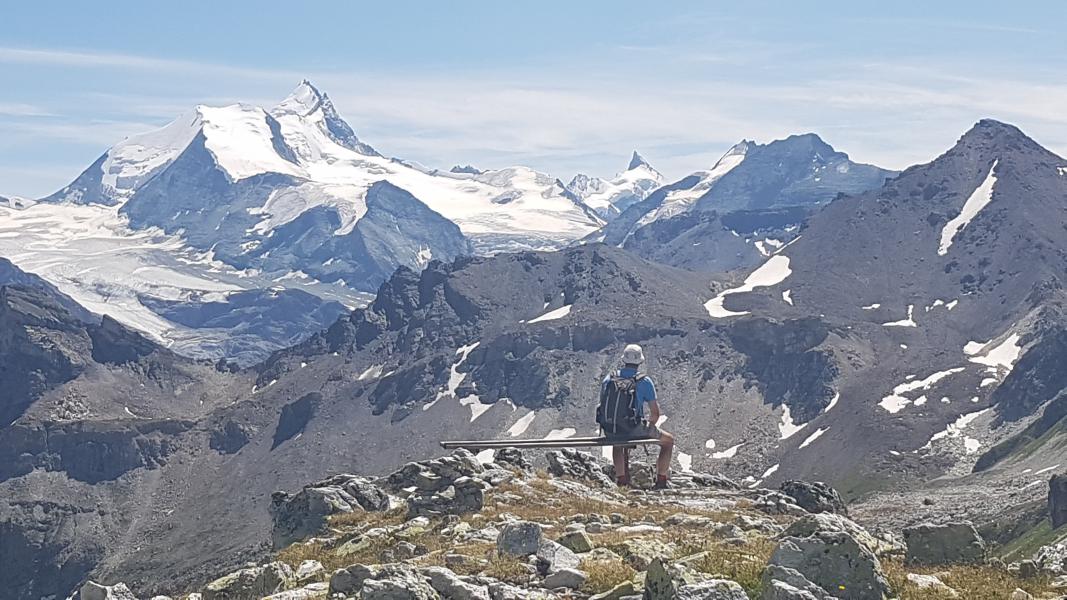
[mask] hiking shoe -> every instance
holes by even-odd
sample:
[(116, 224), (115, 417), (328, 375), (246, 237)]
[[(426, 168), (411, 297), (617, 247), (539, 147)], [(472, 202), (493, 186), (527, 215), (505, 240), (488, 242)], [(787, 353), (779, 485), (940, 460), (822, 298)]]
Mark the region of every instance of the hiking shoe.
[(652, 489), (655, 490), (662, 490), (669, 489), (671, 487), (667, 478), (657, 478), (657, 479)]

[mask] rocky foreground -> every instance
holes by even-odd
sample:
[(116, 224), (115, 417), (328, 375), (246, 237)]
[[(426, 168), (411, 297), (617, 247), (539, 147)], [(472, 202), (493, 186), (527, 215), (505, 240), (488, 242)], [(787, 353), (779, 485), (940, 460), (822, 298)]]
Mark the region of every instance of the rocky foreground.
[[(633, 490), (614, 487), (612, 468), (589, 454), (567, 450), (545, 453), (546, 469), (535, 469), (528, 457), (515, 450), (500, 450), (487, 465), (465, 450), (435, 460), (412, 463), (381, 479), (339, 475), (293, 493), (277, 492), (271, 500), (274, 550), (271, 559), (248, 566), (176, 596), (188, 600), (310, 600), (314, 599), (419, 600), (635, 599), (736, 600), (845, 600), (933, 598), (990, 599), (1067, 598), (1067, 550), (1044, 547), (1034, 559), (1005, 566), (970, 523), (946, 521), (913, 526), (900, 531), (869, 530), (848, 518), (848, 510), (835, 490), (821, 483), (788, 481), (777, 490), (744, 488), (721, 475), (677, 474), (669, 491), (650, 491), (651, 466), (635, 464)], [(82, 600), (137, 600), (125, 583), (107, 585), (87, 581), (76, 594)]]

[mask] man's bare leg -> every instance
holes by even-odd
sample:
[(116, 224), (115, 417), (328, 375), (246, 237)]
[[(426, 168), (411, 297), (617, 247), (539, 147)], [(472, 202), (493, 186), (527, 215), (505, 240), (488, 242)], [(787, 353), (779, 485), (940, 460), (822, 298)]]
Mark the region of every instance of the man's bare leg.
[(628, 479), (626, 454), (626, 450), (624, 446), (612, 446), (612, 452), (613, 462), (615, 471), (616, 481), (619, 485), (629, 485)]
[(661, 431), (660, 436), (660, 449), (657, 461), (657, 476), (660, 478), (665, 478), (669, 475), (670, 465), (674, 443), (674, 439), (673, 435), (665, 431)]

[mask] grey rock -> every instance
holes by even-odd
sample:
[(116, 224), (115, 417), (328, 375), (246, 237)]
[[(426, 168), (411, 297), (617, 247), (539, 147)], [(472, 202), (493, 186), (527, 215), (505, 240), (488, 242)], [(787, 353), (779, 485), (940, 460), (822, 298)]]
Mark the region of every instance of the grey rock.
[(768, 564), (793, 570), (806, 580), (827, 591), (831, 591), (844, 600), (881, 600), (889, 594), (889, 586), (876, 556), (847, 533), (820, 531), (806, 538), (786, 537), (780, 541)]
[(658, 559), (666, 559), (674, 554), (674, 548), (671, 544), (648, 538), (636, 538), (624, 541), (618, 549), (623, 559), (636, 570), (643, 571), (650, 568), (651, 563)]
[(539, 524), (526, 521), (518, 521), (503, 525), (497, 538), (497, 548), (500, 553), (515, 556), (525, 556), (537, 553), (542, 544), (543, 538), (543, 528)]
[(926, 590), (952, 598), (959, 598), (958, 592), (942, 582), (936, 575), (908, 573), (906, 576), (908, 582), (922, 590)]
[(807, 537), (821, 531), (841, 531), (847, 533), (877, 556), (894, 549), (885, 542), (878, 539), (861, 526), (844, 516), (832, 513), (821, 513), (808, 515), (792, 523), (785, 531), (785, 536), (800, 537)]
[(1067, 474), (1056, 474), (1051, 477), (1049, 481), (1048, 504), (1049, 516), (1054, 529), (1059, 527), (1067, 523)]
[(357, 564), (336, 570), (331, 576), (329, 583), (329, 590), (331, 594), (352, 594), (356, 593), (361, 589), (364, 582), (368, 579), (374, 578), (377, 574), (377, 570), (367, 566)]
[(257, 600), (262, 597), (286, 590), (294, 585), (295, 579), (293, 571), (287, 564), (280, 562), (274, 562), (262, 566), (245, 568), (226, 575), (209, 583), (202, 591), (203, 600)]
[(1048, 545), (1042, 547), (1033, 555), (1033, 560), (1042, 571), (1054, 575), (1067, 574), (1067, 543), (1061, 542), (1056, 544)]
[(325, 573), (325, 569), (321, 562), (314, 560), (305, 560), (300, 563), (294, 573), (294, 579), (297, 585), (301, 585), (312, 582), (316, 579), (321, 578)]
[(452, 485), (440, 491), (425, 490), (414, 493), (407, 498), (408, 517), (456, 515), (467, 514), (479, 511), (484, 507), (485, 496), (482, 484), (476, 479), (466, 476), (461, 476), (453, 481)]
[(532, 471), (533, 465), (521, 450), (516, 448), (503, 448), (494, 451), (494, 462), (502, 466), (515, 468), (524, 471)]
[(906, 560), (907, 564), (926, 565), (936, 565), (974, 563), (983, 562), (987, 556), (986, 544), (971, 522), (955, 522), (944, 524), (923, 524), (907, 528), (903, 531), (906, 547)]
[(785, 582), (778, 580), (771, 580), (764, 584), (763, 590), (761, 596), (761, 600), (832, 600), (832, 597), (827, 595), (821, 591), (817, 594), (805, 589), (798, 588)]
[(283, 548), (319, 531), (325, 526), (327, 517), (331, 515), (356, 511), (383, 511), (388, 509), (390, 501), (386, 492), (366, 478), (349, 475), (338, 475), (307, 486), (295, 494), (276, 492), (271, 497), (270, 513), (273, 521), (272, 540), (275, 549)]
[(559, 543), (573, 552), (580, 554), (590, 552), (593, 548), (593, 543), (590, 537), (585, 531), (578, 530), (572, 531), (566, 533), (558, 539)]
[(678, 589), (674, 598), (678, 600), (749, 600), (748, 595), (740, 585), (734, 581), (719, 579), (711, 579), (699, 583), (682, 585)]
[(823, 482), (810, 482), (791, 480), (781, 484), (780, 491), (793, 499), (795, 504), (812, 513), (823, 513), (828, 512), (847, 516), (848, 512), (843, 500), (834, 488)]
[(563, 588), (574, 589), (578, 589), (588, 580), (588, 575), (583, 571), (573, 568), (563, 568), (548, 575), (543, 581), (543, 585), (550, 589)]
[(595, 457), (588, 453), (578, 451), (574, 449), (551, 450), (545, 453), (548, 464), (547, 471), (557, 477), (567, 477), (594, 483), (604, 487), (611, 487), (616, 484), (604, 473), (604, 465)]
[(364, 600), (437, 600), (442, 597), (427, 583), (425, 579), (411, 572), (397, 572), (384, 579), (369, 579), (364, 582), (359, 596)]
[(262, 600), (312, 600), (325, 599), (329, 594), (329, 584), (324, 582), (318, 582), (309, 584), (297, 589), (284, 591), (264, 597)]
[(551, 574), (564, 569), (577, 569), (581, 563), (581, 559), (572, 551), (560, 544), (551, 540), (543, 539), (537, 550), (536, 556), (539, 561), (544, 567), (544, 572)]
[(87, 581), (79, 590), (79, 600), (137, 600), (136, 596), (132, 593), (124, 583), (119, 583), (112, 586), (107, 586), (96, 583), (92, 581)]
[(473, 584), (465, 582), (451, 570), (443, 567), (428, 567), (421, 570), (422, 574), (429, 580), (430, 586), (446, 600), (490, 600), (490, 595), (487, 586)]
[(683, 586), (697, 584), (711, 579), (711, 577), (682, 564), (668, 561), (664, 558), (655, 558), (648, 566), (646, 576), (643, 596), (645, 600), (673, 600), (678, 597), (679, 591)]

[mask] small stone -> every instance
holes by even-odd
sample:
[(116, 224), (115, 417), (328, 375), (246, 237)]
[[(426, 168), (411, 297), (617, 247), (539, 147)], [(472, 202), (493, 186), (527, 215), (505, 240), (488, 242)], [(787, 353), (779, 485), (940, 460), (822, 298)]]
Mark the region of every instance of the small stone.
[(951, 598), (955, 598), (959, 597), (958, 592), (942, 582), (937, 576), (932, 575), (908, 573), (906, 577), (908, 582), (920, 589), (936, 592)]
[(1033, 600), (1034, 597), (1026, 591), (1019, 588), (1016, 588), (1012, 593), (1009, 598), (1009, 600)]
[(620, 600), (625, 597), (634, 595), (637, 590), (633, 581), (626, 581), (619, 584), (610, 590), (590, 597), (589, 600)]
[(536, 557), (541, 563), (545, 565), (545, 571), (550, 574), (563, 569), (577, 569), (581, 561), (575, 553), (555, 541), (549, 540), (543, 540), (536, 553)]

